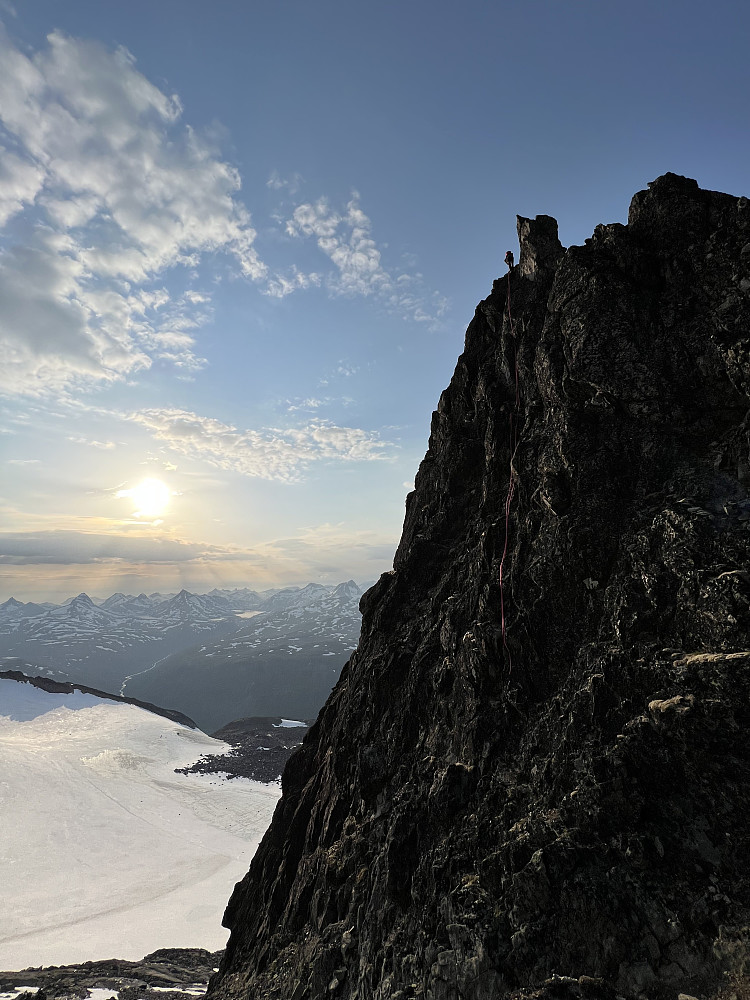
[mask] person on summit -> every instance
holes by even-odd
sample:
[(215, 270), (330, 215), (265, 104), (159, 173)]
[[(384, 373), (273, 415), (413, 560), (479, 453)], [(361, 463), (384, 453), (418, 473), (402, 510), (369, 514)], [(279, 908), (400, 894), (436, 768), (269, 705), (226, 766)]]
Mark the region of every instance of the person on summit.
[(508, 266), (509, 270), (513, 268), (514, 264), (514, 253), (509, 249), (506, 253), (504, 260), (505, 264)]

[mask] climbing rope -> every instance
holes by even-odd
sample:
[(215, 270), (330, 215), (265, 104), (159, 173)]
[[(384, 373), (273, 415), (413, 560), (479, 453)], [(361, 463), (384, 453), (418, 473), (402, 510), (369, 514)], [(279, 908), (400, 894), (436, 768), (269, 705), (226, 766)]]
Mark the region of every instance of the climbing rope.
[(509, 250), (504, 261), (508, 266), (506, 307), (513, 351), (513, 359), (515, 390), (515, 404), (509, 415), (509, 480), (505, 503), (505, 537), (499, 572), (501, 616), (501, 628), (503, 645), (508, 657), (509, 669), (512, 669), (512, 660), (506, 637), (507, 630), (506, 625), (504, 591), (504, 578), (505, 562), (508, 555), (510, 526), (510, 514), (516, 487), (516, 474), (514, 462), (518, 446), (518, 416), (520, 408), (520, 386), (515, 328), (511, 311), (511, 276), (513, 264), (513, 253)]

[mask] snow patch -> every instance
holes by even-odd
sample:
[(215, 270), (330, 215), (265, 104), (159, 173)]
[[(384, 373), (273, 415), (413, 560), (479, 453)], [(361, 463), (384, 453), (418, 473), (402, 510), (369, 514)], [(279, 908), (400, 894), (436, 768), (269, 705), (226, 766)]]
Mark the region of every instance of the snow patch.
[(195, 984), (191, 985), (175, 987), (168, 987), (150, 986), (150, 990), (158, 992), (173, 993), (177, 992), (189, 994), (193, 996), (203, 996), (207, 991), (208, 985)]
[(227, 932), (221, 928), (221, 918), (234, 883), (244, 876), (281, 793), (278, 785), (173, 772), (204, 754), (224, 754), (230, 746), (143, 709), (82, 694), (49, 694), (30, 685), (0, 678), (0, 744), (3, 832), (0, 853), (0, 969), (67, 964), (113, 957), (136, 961), (160, 947), (200, 947), (218, 951), (226, 944)]

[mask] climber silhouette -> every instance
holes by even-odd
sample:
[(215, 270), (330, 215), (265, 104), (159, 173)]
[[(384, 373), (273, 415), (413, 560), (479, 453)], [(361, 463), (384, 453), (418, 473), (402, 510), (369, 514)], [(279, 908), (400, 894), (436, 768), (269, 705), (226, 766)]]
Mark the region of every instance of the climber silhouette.
[(504, 260), (505, 263), (511, 270), (514, 265), (514, 253), (509, 249), (506, 253)]

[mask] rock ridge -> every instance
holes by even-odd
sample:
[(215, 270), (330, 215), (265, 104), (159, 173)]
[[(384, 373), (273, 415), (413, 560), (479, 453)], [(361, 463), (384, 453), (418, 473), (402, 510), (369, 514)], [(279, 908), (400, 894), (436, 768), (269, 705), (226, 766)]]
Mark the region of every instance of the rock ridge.
[[(725, 973), (745, 975), (750, 935), (750, 844), (746, 820), (750, 804), (750, 439), (750, 207), (746, 199), (703, 190), (693, 180), (666, 173), (632, 199), (628, 224), (599, 225), (584, 246), (563, 249), (550, 216), (518, 220), (520, 261), (478, 306), (453, 378), (433, 414), (429, 446), (410, 495), (393, 569), (363, 596), (361, 641), (305, 742), (287, 763), (274, 821), (224, 914), (231, 939), (209, 995), (215, 998), (490, 1000), (546, 983), (539, 995), (610, 997), (617, 993), (665, 998), (716, 992)], [(505, 510), (511, 476), (514, 487), (509, 517)], [(519, 441), (511, 454), (511, 418)]]

